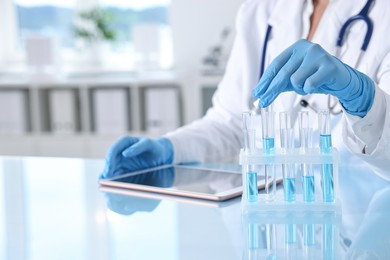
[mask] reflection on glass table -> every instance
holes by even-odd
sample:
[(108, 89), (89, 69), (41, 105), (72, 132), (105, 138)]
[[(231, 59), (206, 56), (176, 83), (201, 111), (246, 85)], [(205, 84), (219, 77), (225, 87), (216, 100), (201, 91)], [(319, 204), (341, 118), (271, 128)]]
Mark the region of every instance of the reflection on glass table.
[[(263, 256), (295, 259), (313, 258), (317, 260), (324, 259), (388, 259), (390, 247), (390, 187), (388, 182), (377, 177), (365, 166), (348, 160), (343, 160), (344, 165), (340, 169), (340, 197), (342, 209), (340, 217), (326, 215), (306, 214), (289, 215), (288, 212), (271, 214), (260, 218), (242, 219), (240, 197), (220, 204), (205, 204), (198, 200), (181, 200), (176, 196), (163, 196), (146, 192), (141, 194), (116, 193), (117, 191), (101, 192), (96, 181), (105, 163), (101, 160), (92, 160), (57, 158), (20, 158), (0, 157), (0, 259), (129, 259), (222, 259), (227, 260), (244, 259), (264, 259)], [(166, 179), (159, 185), (170, 185), (170, 180)]]
[[(122, 193), (127, 191), (118, 189), (116, 193), (114, 192), (117, 190), (107, 188), (107, 190), (112, 192), (106, 192), (105, 195), (107, 207), (113, 211), (123, 215), (129, 215), (135, 212), (140, 211), (144, 211), (148, 212), (152, 211), (156, 208), (160, 201), (156, 199), (151, 199), (133, 196), (129, 196)], [(158, 171), (155, 171), (149, 174), (142, 174), (134, 175), (126, 177), (126, 182), (137, 184), (142, 184), (155, 186), (160, 187), (169, 187), (172, 185), (174, 178), (174, 172), (172, 168), (162, 169)]]

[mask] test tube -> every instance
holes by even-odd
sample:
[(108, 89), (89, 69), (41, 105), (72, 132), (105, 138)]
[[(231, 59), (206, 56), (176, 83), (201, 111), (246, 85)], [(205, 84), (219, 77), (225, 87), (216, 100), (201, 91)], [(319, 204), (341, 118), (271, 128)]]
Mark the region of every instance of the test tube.
[[(312, 129), (309, 126), (309, 115), (308, 111), (300, 111), (298, 115), (299, 123), (299, 127), (300, 147), (302, 153), (306, 153), (308, 148), (312, 147), (311, 146)], [(303, 186), (303, 195), (304, 201), (309, 202), (313, 202), (315, 199), (315, 189), (314, 176), (311, 164), (302, 164)]]
[[(320, 151), (325, 154), (332, 152), (332, 146), (330, 126), (330, 121), (329, 110), (322, 110), (318, 112), (319, 127), (320, 137)], [(324, 202), (334, 202), (334, 195), (333, 172), (333, 168), (332, 164), (322, 164), (322, 197)]]
[(271, 106), (264, 108), (261, 109), (262, 127), (262, 131), (263, 137), (262, 135), (263, 143), (263, 149), (265, 153), (270, 154), (274, 153), (274, 119), (275, 115), (273, 111)]
[[(261, 109), (262, 129), (262, 134), (263, 152), (266, 154), (274, 154), (274, 119), (275, 115), (271, 106)], [(265, 201), (273, 201), (275, 197), (276, 188), (275, 173), (275, 169), (274, 165), (268, 165), (266, 164), (264, 168), (265, 174)]]
[[(254, 152), (256, 146), (255, 143), (256, 133), (253, 127), (253, 120), (251, 112), (244, 112), (242, 115), (242, 128), (244, 136), (244, 151), (246, 154), (250, 154)], [(258, 189), (257, 172), (254, 165), (248, 164), (245, 166), (247, 167), (246, 171), (245, 196), (249, 202), (257, 202), (258, 198)]]
[[(294, 130), (291, 126), (290, 114), (286, 112), (279, 112), (280, 126), (280, 137), (282, 152), (286, 153), (294, 147)], [(283, 179), (284, 197), (285, 201), (291, 202), (296, 200), (296, 186), (294, 166), (293, 164), (282, 164)]]

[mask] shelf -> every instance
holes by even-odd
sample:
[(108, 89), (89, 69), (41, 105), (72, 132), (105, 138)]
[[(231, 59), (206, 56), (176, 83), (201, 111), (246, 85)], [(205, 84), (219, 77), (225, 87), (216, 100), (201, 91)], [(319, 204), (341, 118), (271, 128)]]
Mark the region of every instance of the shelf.
[[(90, 138), (97, 139), (103, 136), (110, 136), (108, 143), (112, 143), (115, 137), (132, 133), (145, 136), (159, 136), (201, 117), (211, 105), (211, 98), (218, 84), (220, 77), (206, 77), (196, 74), (192, 76), (179, 76), (172, 72), (143, 73), (101, 73), (73, 74), (58, 79), (31, 81), (26, 77), (0, 77), (0, 95), (7, 96), (9, 92), (16, 96), (21, 101), (11, 102), (14, 107), (5, 106), (0, 117), (0, 140), (4, 140), (8, 144), (0, 149), (0, 155), (56, 155), (71, 156), (72, 152), (76, 155), (84, 155), (88, 157), (92, 154), (102, 155), (102, 150), (108, 149), (106, 143), (102, 149), (98, 148), (98, 153), (91, 152), (88, 147), (93, 147), (94, 141), (87, 144)], [(13, 120), (19, 123), (19, 131), (1, 129), (2, 124)], [(27, 145), (23, 148), (23, 142), (19, 142), (18, 138), (25, 141)], [(14, 146), (9, 140), (15, 141)]]

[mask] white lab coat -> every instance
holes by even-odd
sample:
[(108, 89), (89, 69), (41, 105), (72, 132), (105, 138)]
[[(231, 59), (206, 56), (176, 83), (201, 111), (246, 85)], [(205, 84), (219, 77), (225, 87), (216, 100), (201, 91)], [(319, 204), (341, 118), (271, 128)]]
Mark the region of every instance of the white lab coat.
[[(251, 110), (253, 101), (251, 92), (258, 82), (261, 56), (267, 24), (273, 25), (271, 38), (268, 43), (266, 61), (267, 65), (286, 48), (298, 40), (308, 35), (310, 24), (310, 18), (313, 8), (311, 0), (247, 0), (240, 8), (236, 22), (236, 37), (224, 76), (213, 98), (213, 106), (203, 118), (166, 135), (174, 145), (174, 163), (193, 161), (215, 161), (236, 156), (242, 146), (241, 116), (242, 112)], [(333, 145), (342, 152), (342, 162), (355, 154), (371, 165), (373, 170), (382, 177), (390, 179), (390, 44), (388, 38), (390, 34), (390, 0), (377, 0), (369, 14), (374, 24), (374, 30), (370, 44), (357, 69), (370, 77), (376, 84), (375, 98), (371, 109), (365, 117), (361, 118), (344, 113), (333, 118), (332, 125)], [(335, 43), (342, 24), (350, 17), (358, 13), (365, 6), (366, 0), (345, 1), (341, 0), (331, 0), (323, 15), (313, 39), (332, 55), (336, 53)], [(355, 68), (366, 29), (365, 24), (359, 22), (353, 26), (341, 51), (340, 59), (345, 63)], [(292, 92), (280, 94), (274, 103), (274, 111), (291, 111), (295, 113), (301, 108), (299, 102), (302, 97)], [(327, 108), (327, 97), (322, 95), (303, 96), (314, 108)], [(313, 111), (313, 128), (317, 128), (316, 115)]]

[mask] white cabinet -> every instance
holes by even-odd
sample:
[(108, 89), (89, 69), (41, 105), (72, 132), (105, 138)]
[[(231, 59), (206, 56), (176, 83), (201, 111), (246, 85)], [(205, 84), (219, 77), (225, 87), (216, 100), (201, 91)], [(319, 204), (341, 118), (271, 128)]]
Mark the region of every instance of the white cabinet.
[(22, 134), (26, 133), (29, 129), (29, 125), (28, 106), (29, 105), (28, 98), (28, 89), (13, 89), (3, 89), (0, 93), (0, 134)]
[(98, 134), (120, 134), (128, 132), (131, 130), (130, 125), (130, 118), (129, 114), (130, 110), (129, 97), (129, 89), (125, 88), (107, 88), (96, 88), (91, 90), (92, 100), (92, 131)]
[(144, 127), (146, 132), (153, 135), (160, 135), (173, 130), (180, 126), (180, 117), (182, 109), (179, 102), (179, 88), (173, 86), (169, 87), (148, 87), (144, 89), (144, 97), (143, 95), (144, 103)]
[(78, 94), (78, 90), (69, 88), (67, 89), (61, 88), (63, 89), (52, 89), (48, 90), (48, 110), (43, 112), (48, 114), (49, 118), (48, 127), (49, 125), (48, 131), (54, 134), (72, 134), (76, 133), (80, 131), (79, 101)]
[(0, 155), (62, 156), (77, 157), (97, 157), (102, 158), (111, 144), (121, 135), (131, 135), (155, 137), (183, 125), (182, 97), (181, 93), (182, 85), (176, 76), (166, 76), (148, 74), (141, 77), (128, 76), (124, 77), (118, 75), (107, 77), (71, 77), (67, 79), (47, 82), (30, 82), (21, 79), (16, 82), (0, 80), (0, 144)]
[(123, 77), (116, 74), (109, 77), (102, 75), (91, 76), (86, 79), (80, 76), (51, 82), (7, 82), (0, 79), (0, 144), (0, 155), (24, 155), (85, 157), (102, 158), (111, 144), (121, 135), (131, 135), (156, 137), (201, 117), (211, 105), (211, 100), (221, 76), (209, 76), (194, 74), (179, 77), (175, 75), (163, 75), (150, 73), (142, 76), (129, 76)]

